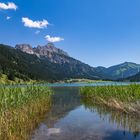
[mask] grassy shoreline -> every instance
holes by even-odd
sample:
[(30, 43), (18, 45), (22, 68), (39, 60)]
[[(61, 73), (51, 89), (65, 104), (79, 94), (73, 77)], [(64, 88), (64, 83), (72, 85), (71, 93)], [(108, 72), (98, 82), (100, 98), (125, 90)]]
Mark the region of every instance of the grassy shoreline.
[(52, 91), (47, 87), (32, 86), (20, 87), (16, 87), (10, 88), (5, 86), (0, 88), (0, 140), (24, 140), (29, 139), (30, 135), (34, 129), (40, 122), (46, 114), (49, 109), (50, 109), (51, 105), (51, 97)]
[(74, 79), (60, 80), (45, 81), (41, 80), (34, 80), (30, 79), (26, 81), (23, 80), (15, 77), (15, 79), (13, 80), (9, 80), (7, 76), (8, 75), (2, 74), (0, 77), (0, 84), (6, 85), (11, 84), (36, 84), (51, 83), (93, 83), (106, 82), (110, 82), (106, 80), (97, 80), (83, 79), (85, 78), (81, 79)]
[(81, 97), (86, 100), (94, 104), (105, 105), (113, 109), (116, 109), (126, 113), (136, 114), (140, 115), (140, 85), (134, 84), (130, 84), (132, 85), (125, 85), (127, 86), (121, 85), (123, 86), (114, 86), (116, 85), (110, 86), (104, 86), (86, 87), (82, 87), (80, 91), (81, 91)]

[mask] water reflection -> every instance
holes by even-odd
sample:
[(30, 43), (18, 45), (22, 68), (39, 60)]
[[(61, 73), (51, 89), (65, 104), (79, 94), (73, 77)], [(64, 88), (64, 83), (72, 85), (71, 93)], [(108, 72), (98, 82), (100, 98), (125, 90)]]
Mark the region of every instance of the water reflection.
[(51, 111), (50, 111), (48, 115), (47, 113), (47, 117), (48, 119), (44, 122), (47, 124), (48, 128), (53, 128), (53, 127), (57, 121), (67, 115), (70, 111), (75, 109), (76, 108), (80, 105), (80, 95), (77, 93), (79, 93), (79, 89), (77, 88), (67, 88), (69, 89), (68, 91), (66, 87), (61, 88), (63, 87), (55, 87), (54, 89), (53, 87), (54, 93), (52, 98), (52, 102), (53, 102)]
[(79, 90), (77, 87), (55, 87), (54, 90), (55, 94), (53, 96), (53, 103), (51, 111), (47, 114), (46, 118), (35, 131), (33, 135), (32, 140), (87, 140), (140, 140), (140, 134), (139, 136), (140, 128), (140, 121), (138, 117), (125, 114), (110, 109), (103, 106), (96, 105), (90, 102), (83, 99), (80, 99)]
[(94, 112), (98, 112), (99, 116), (101, 117), (99, 118), (103, 120), (107, 119), (106, 122), (107, 120), (109, 124), (115, 124), (118, 129), (122, 129), (124, 130), (123, 132), (125, 136), (126, 132), (134, 133), (133, 134), (133, 135), (136, 139), (137, 135), (138, 137), (140, 133), (140, 116), (132, 115), (124, 113), (120, 111), (117, 111), (106, 106), (101, 105), (97, 104), (94, 104), (93, 102), (83, 99), (81, 99), (81, 101), (83, 104), (85, 108), (85, 109), (89, 109), (90, 111), (94, 113)]

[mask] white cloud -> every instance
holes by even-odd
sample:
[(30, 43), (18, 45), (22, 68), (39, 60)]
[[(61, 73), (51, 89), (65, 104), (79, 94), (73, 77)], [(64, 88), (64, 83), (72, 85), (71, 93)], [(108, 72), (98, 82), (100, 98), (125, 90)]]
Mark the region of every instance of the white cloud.
[(11, 19), (11, 17), (7, 16), (6, 18), (7, 20)]
[(35, 34), (39, 34), (40, 32), (38, 29), (35, 33)]
[(27, 17), (23, 17), (22, 19), (22, 23), (23, 22), (25, 27), (34, 28), (40, 28), (38, 29), (46, 28), (49, 24), (50, 23), (46, 20), (40, 21), (34, 21), (30, 19)]
[(8, 2), (7, 4), (3, 3), (0, 2), (0, 9), (7, 10), (16, 10), (18, 8), (16, 4), (12, 2)]
[(59, 42), (64, 40), (64, 38), (58, 37), (50, 37), (50, 35), (46, 35), (45, 38), (47, 41), (55, 43), (53, 42)]

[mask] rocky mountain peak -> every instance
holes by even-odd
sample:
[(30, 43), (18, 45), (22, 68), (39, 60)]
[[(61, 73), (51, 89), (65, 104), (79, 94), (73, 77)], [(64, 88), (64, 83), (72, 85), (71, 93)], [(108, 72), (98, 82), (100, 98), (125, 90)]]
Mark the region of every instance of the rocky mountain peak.
[(45, 46), (49, 49), (51, 49), (55, 48), (55, 45), (53, 43), (49, 43)]
[(58, 48), (57, 49), (53, 43), (49, 43), (46, 45), (42, 46), (38, 45), (36, 49), (37, 53), (38, 53), (43, 56), (48, 55), (48, 53), (55, 53), (61, 55), (69, 56), (68, 53)]
[(42, 46), (38, 45), (36, 48), (32, 48), (29, 44), (17, 44), (15, 47), (15, 48), (20, 50), (29, 54), (36, 54), (38, 56), (48, 56), (48, 55), (56, 53), (56, 54), (61, 55), (69, 56), (68, 53), (58, 48), (57, 49), (53, 43), (48, 43), (47, 45)]
[(50, 61), (56, 63), (65, 63), (69, 61), (64, 57), (69, 56), (68, 53), (58, 48), (57, 49), (53, 43), (49, 43), (46, 45), (42, 46), (38, 45), (36, 48), (32, 48), (29, 44), (19, 44), (15, 46), (15, 48), (20, 50), (29, 54), (33, 54), (39, 57), (40, 58), (46, 58)]
[(29, 54), (34, 54), (33, 48), (28, 44), (18, 44), (14, 47), (19, 50), (20, 50)]

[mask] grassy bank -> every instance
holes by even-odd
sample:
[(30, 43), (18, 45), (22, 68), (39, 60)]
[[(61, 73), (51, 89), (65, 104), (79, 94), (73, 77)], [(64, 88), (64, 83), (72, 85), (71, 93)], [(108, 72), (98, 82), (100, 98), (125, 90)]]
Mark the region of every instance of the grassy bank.
[(121, 110), (121, 111), (129, 113), (135, 113), (140, 114), (140, 85), (133, 84), (131, 85), (123, 86), (125, 85), (119, 86), (101, 86), (89, 87), (85, 87), (81, 88), (81, 94), (82, 98), (89, 100), (91, 102), (98, 104), (103, 104), (112, 108)]
[(92, 83), (105, 82), (101, 80), (97, 80), (83, 79), (68, 79), (70, 80), (65, 80), (64, 83)]
[(0, 86), (0, 140), (25, 140), (29, 139), (31, 133), (34, 128), (38, 125), (45, 115), (46, 113), (49, 109), (51, 105), (51, 94), (52, 92), (46, 87), (33, 86), (19, 87), (6, 87), (2, 86), (1, 88)]
[(21, 79), (15, 77), (13, 80), (8, 79), (7, 75), (4, 74), (0, 75), (0, 84), (26, 84), (24, 83), (29, 84), (39, 83), (40, 81), (33, 80), (29, 79), (25, 81)]

